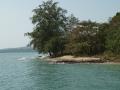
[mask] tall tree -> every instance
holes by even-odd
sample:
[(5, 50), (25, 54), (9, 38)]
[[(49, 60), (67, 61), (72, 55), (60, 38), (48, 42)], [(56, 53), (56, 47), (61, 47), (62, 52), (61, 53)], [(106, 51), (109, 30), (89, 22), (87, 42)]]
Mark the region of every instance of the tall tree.
[(44, 1), (41, 6), (40, 4), (39, 7), (33, 10), (34, 14), (32, 18), (31, 17), (32, 21), (32, 22), (35, 26), (33, 32), (29, 33), (27, 33), (28, 37), (29, 35), (31, 39), (30, 45), (32, 45), (34, 49), (38, 50), (40, 52), (46, 52), (50, 54), (52, 56), (56, 56), (60, 54), (62, 54), (64, 47), (64, 37), (65, 29), (66, 19), (67, 19), (65, 14), (68, 12), (60, 7), (58, 7), (58, 3), (57, 2), (53, 2), (53, 0), (49, 0), (47, 1), (46, 2)]
[(106, 34), (107, 34), (106, 37), (106, 46), (107, 50), (112, 52), (116, 54), (120, 54), (120, 13), (117, 13), (116, 15), (112, 17), (109, 23), (109, 27), (105, 28), (107, 29)]

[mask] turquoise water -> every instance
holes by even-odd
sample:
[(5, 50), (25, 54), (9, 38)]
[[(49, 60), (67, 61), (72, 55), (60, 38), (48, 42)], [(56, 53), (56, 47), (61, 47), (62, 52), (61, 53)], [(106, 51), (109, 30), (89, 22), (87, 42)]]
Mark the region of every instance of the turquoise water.
[(120, 90), (120, 65), (112, 65), (92, 64), (49, 64), (40, 60), (33, 58), (37, 56), (37, 53), (0, 53), (0, 90)]

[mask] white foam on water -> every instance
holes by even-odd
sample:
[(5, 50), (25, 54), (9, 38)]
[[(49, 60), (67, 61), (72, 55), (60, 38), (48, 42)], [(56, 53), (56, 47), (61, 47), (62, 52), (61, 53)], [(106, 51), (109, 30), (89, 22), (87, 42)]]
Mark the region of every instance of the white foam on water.
[(20, 61), (28, 59), (26, 57), (22, 57), (17, 59), (18, 60), (20, 60)]
[[(39, 54), (39, 55), (34, 55), (34, 56), (31, 56), (29, 57), (29, 56), (26, 56), (26, 57), (20, 57), (17, 59), (18, 61), (27, 61), (28, 60), (29, 61), (29, 60), (33, 60), (39, 57), (40, 59), (42, 59), (48, 56), (48, 54)], [(40, 56), (40, 57), (39, 56)]]
[(36, 59), (37, 56), (34, 56), (30, 57), (21, 57), (16, 60), (23, 61), (27, 61), (31, 60)]
[(42, 56), (38, 58), (42, 59), (49, 56), (48, 54), (42, 54), (39, 56)]

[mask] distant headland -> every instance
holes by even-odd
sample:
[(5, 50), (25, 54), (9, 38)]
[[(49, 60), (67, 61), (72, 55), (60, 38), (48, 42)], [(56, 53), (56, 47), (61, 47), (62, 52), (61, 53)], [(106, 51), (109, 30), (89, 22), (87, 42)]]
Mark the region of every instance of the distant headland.
[(18, 48), (12, 48), (0, 49), (0, 53), (9, 53), (22, 52), (22, 53), (25, 52), (36, 52), (36, 51), (29, 47), (20, 47)]

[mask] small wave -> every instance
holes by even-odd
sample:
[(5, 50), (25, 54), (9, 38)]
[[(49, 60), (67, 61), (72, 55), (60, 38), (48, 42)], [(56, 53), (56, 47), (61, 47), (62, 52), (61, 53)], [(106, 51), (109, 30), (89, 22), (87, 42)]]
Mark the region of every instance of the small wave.
[(49, 56), (48, 54), (42, 54), (38, 57), (41, 59), (43, 59)]
[(23, 57), (18, 59), (16, 60), (26, 60), (28, 58), (25, 57)]
[(37, 56), (32, 56), (34, 57), (29, 57), (26, 59), (33, 60), (37, 58)]
[(36, 59), (36, 56), (32, 56), (34, 57), (23, 57), (16, 59), (22, 61), (28, 60), (32, 60)]

